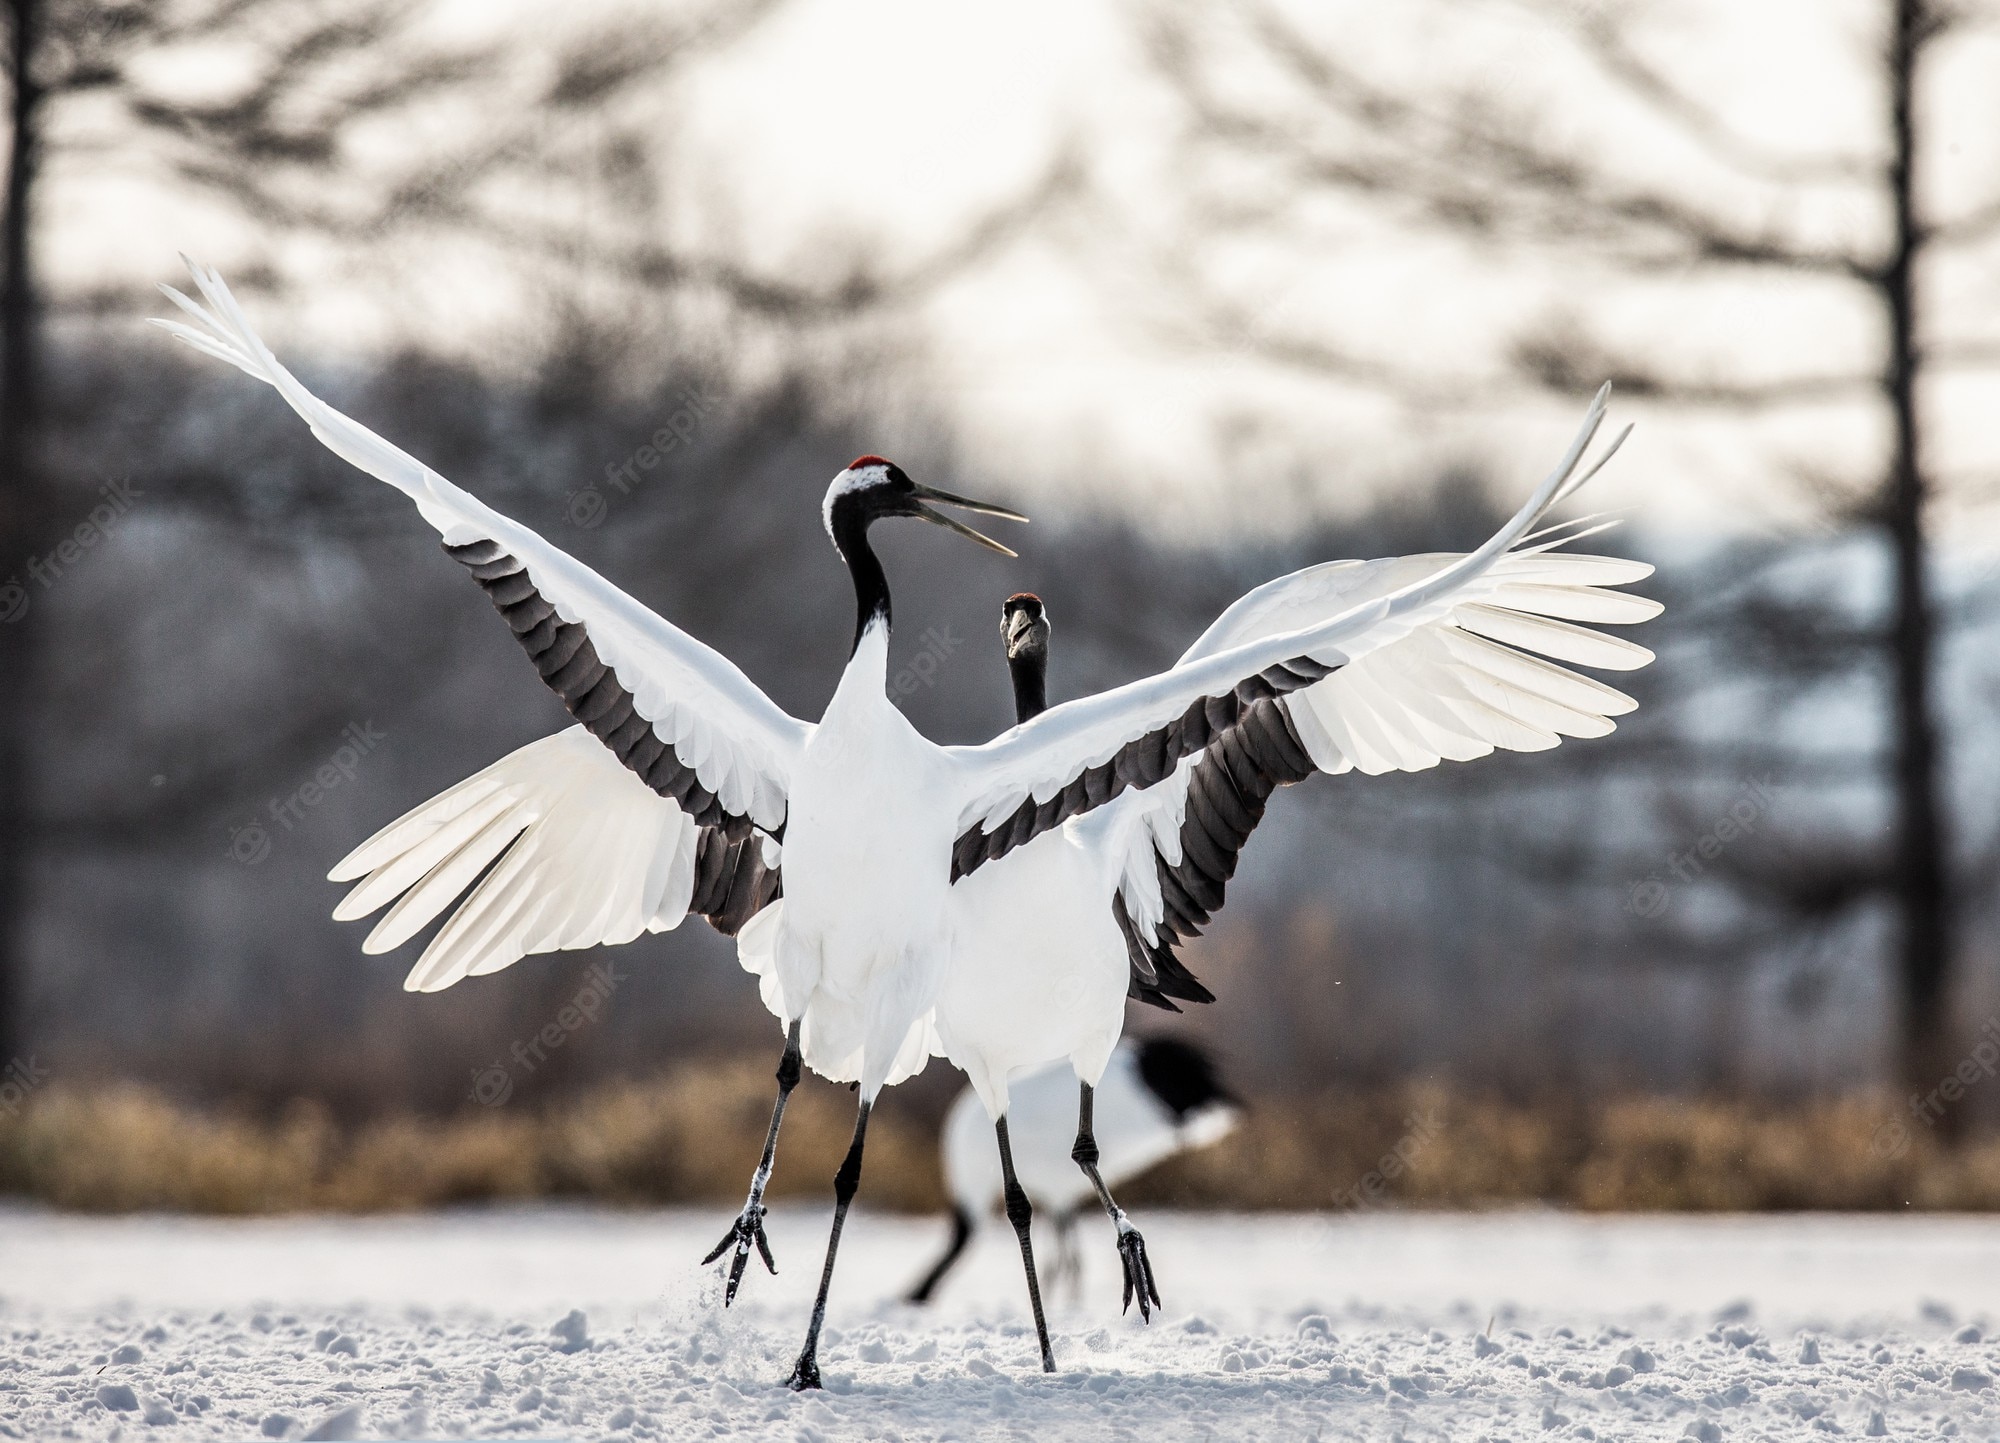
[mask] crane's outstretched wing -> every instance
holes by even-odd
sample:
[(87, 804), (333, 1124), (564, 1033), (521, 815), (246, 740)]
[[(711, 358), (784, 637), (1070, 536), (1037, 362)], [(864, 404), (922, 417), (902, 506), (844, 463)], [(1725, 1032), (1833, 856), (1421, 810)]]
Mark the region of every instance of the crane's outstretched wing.
[[(524, 647), (543, 679), (602, 748), (606, 761), (629, 772), (653, 797), (624, 795), (613, 810), (627, 828), (655, 837), (651, 858), (671, 872), (689, 835), (676, 818), (695, 830), (691, 859), (701, 877), (745, 874), (741, 895), (732, 890), (710, 911), (694, 889), (678, 904), (662, 892), (639, 926), (691, 905), (731, 932), (743, 923), (748, 899), (776, 894), (776, 849), (766, 843), (783, 829), (791, 769), (812, 729), (783, 711), (726, 658), (684, 633), (533, 532), (494, 511), (398, 448), (313, 396), (264, 346), (216, 272), (190, 264), (206, 307), (167, 286), (161, 289), (196, 322), (156, 321), (175, 336), (273, 386), (331, 451), (411, 497), (453, 558), (467, 566)], [(611, 906), (618, 882), (590, 870), (548, 867), (557, 832), (574, 841), (595, 821), (556, 804), (550, 789), (558, 773), (574, 775), (582, 754), (574, 740), (543, 754), (531, 746), (411, 814), (348, 860), (362, 869), (336, 872), (336, 880), (381, 870), (342, 905), (342, 916), (359, 916), (404, 891), (411, 893), (375, 937), (406, 936), (438, 913), (510, 844), (498, 867), (520, 881), (522, 910), (502, 916), (480, 902), (498, 894), (482, 885), (412, 974), (412, 986), (443, 986), (472, 969), (493, 970), (528, 952), (586, 943), (571, 940), (603, 927), (606, 940), (633, 925), (630, 915), (598, 920), (590, 900)], [(473, 831), (454, 807), (492, 810)], [(609, 795), (609, 777), (591, 774), (592, 795)], [(455, 937), (449, 965), (438, 961), (446, 936)], [(495, 931), (473, 935), (481, 920)]]
[(410, 496), (452, 556), (470, 569), (567, 708), (628, 767), (702, 825), (721, 827), (738, 839), (753, 825), (773, 832), (783, 825), (789, 771), (812, 728), (783, 711), (725, 657), (684, 633), (533, 532), (494, 511), (398, 448), (312, 395), (264, 346), (216, 272), (189, 263), (207, 307), (166, 286), (161, 289), (199, 324), (155, 321), (179, 338), (273, 386), (331, 451)]
[[(1289, 695), (1258, 700), (1201, 752), (1182, 761), (1169, 780), (1134, 797), (1110, 842), (1124, 865), (1114, 906), (1132, 962), (1132, 996), (1159, 1006), (1213, 998), (1173, 955), (1178, 942), (1198, 934), (1222, 904), (1242, 848), (1275, 789), (1315, 773), (1420, 771), (1446, 760), (1470, 760), (1498, 749), (1542, 751), (1566, 736), (1600, 736), (1635, 705), (1628, 696), (1540, 657), (1608, 670), (1635, 670), (1653, 659), (1647, 649), (1574, 623), (1630, 624), (1658, 615), (1658, 602), (1612, 590), (1652, 574), (1646, 563), (1550, 551), (1575, 535), (1559, 534), (1500, 558), (1440, 617)], [(1183, 658), (1183, 662), (1391, 593), (1459, 558), (1418, 556), (1370, 562), (1336, 562), (1294, 574), (1250, 594), (1230, 609)]]
[(670, 931), (692, 912), (730, 936), (780, 893), (780, 845), (760, 831), (733, 841), (721, 828), (700, 825), (676, 803), (652, 791), (580, 725), (528, 744), (422, 805), (360, 845), (329, 873), (333, 881), (359, 881), (333, 914), (336, 920), (355, 920), (394, 902), (363, 945), (375, 955), (401, 946), (472, 889), (427, 947), (405, 981), (407, 991), (441, 991), (466, 976), (498, 972), (526, 955), (630, 942), (642, 932)]
[[(1265, 703), (1316, 688), (1419, 632), (1430, 638), (1403, 659), (1441, 668), (1442, 676), (1410, 678), (1392, 663), (1365, 670), (1369, 686), (1342, 681), (1320, 695), (1352, 699), (1328, 708), (1290, 708), (1286, 714), (1300, 749), (1318, 765), (1418, 764), (1435, 740), (1428, 764), (1471, 746), (1529, 748), (1553, 745), (1558, 735), (1596, 735), (1609, 728), (1601, 705), (1624, 700), (1600, 685), (1472, 634), (1450, 621), (1456, 611), (1486, 597), (1490, 573), (1520, 545), (1547, 510), (1590, 478), (1624, 439), (1622, 434), (1591, 468), (1578, 470), (1603, 418), (1609, 388), (1600, 391), (1568, 452), (1516, 515), (1476, 552), (1454, 559), (1412, 558), (1389, 589), (1351, 601), (1320, 567), (1258, 589), (1223, 616), (1204, 642), (1167, 672), (1050, 709), (983, 746), (948, 749), (960, 769), (962, 803), (953, 859), (954, 879), (1132, 788), (1154, 787)], [(1515, 640), (1525, 628), (1546, 642), (1563, 626), (1494, 609), (1483, 625)], [(1434, 722), (1441, 705), (1428, 692), (1442, 686), (1448, 699), (1441, 707), (1474, 731), (1464, 738)], [(1394, 716), (1372, 714), (1378, 695), (1396, 701)], [(1589, 634), (1573, 628), (1572, 648), (1587, 647)]]

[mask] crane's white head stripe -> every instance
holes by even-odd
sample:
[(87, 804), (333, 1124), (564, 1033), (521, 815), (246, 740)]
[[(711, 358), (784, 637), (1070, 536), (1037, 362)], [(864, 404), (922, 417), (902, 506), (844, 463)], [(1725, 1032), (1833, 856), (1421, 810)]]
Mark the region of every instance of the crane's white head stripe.
[(834, 478), (823, 499), (822, 512), (823, 525), (831, 536), (834, 507), (842, 497), (889, 484), (892, 464), (882, 458), (870, 455), (858, 458)]

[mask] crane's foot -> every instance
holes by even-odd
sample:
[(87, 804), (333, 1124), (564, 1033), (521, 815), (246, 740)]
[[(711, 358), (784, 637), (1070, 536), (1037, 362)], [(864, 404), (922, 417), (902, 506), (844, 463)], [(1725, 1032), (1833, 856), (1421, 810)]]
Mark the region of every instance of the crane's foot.
[(822, 1383), (814, 1349), (809, 1349), (800, 1355), (787, 1385), (794, 1393), (822, 1389)]
[(1123, 1310), (1128, 1312), (1133, 1302), (1137, 1300), (1144, 1321), (1150, 1322), (1151, 1312), (1161, 1306), (1160, 1299), (1147, 1255), (1142, 1235), (1127, 1224), (1120, 1229), (1117, 1246), (1123, 1268)]
[(753, 1199), (734, 1222), (730, 1230), (703, 1260), (703, 1267), (713, 1263), (733, 1247), (734, 1251), (725, 1290), (725, 1307), (733, 1303), (753, 1247), (770, 1273), (774, 1275), (777, 1271), (764, 1228), (765, 1207), (761, 1202)]

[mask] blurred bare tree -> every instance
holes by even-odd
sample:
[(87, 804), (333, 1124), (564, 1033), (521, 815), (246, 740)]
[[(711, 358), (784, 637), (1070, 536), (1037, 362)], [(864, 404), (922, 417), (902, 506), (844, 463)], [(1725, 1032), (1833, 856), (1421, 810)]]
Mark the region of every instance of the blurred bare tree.
[[(1965, 333), (1961, 316), (1933, 303), (1942, 264), (2000, 237), (2000, 195), (1942, 210), (1919, 179), (1939, 173), (1945, 127), (1936, 117), (1938, 76), (1958, 45), (1994, 19), (1973, 2), (1880, 0), (1845, 83), (1874, 103), (1859, 150), (1795, 154), (1757, 140), (1659, 54), (1644, 6), (1510, 0), (1481, 12), (1502, 17), (1533, 57), (1452, 79), (1448, 64), (1388, 80), (1312, 16), (1267, 0), (1186, 0), (1142, 13), (1149, 51), (1187, 116), (1192, 177), (1217, 160), (1236, 178), (1226, 202), (1202, 206), (1176, 275), (1208, 335), (1234, 348), (1345, 383), (1387, 388), (1431, 407), (1479, 405), (1536, 391), (1578, 395), (1611, 378), (1626, 396), (1679, 408), (1762, 415), (1872, 400), (1886, 418), (1887, 451), (1871, 474), (1810, 480), (1827, 517), (1877, 534), (1889, 560), (1886, 616), (1854, 616), (1837, 578), (1801, 592), (1791, 548), (1737, 548), (1709, 576), (1707, 615), (1778, 666), (1772, 681), (1819, 690), (1863, 666), (1886, 680), (1884, 779), (1894, 840), (1885, 851), (1852, 826), (1798, 839), (1789, 863), (1737, 878), (1802, 915), (1818, 915), (1886, 894), (1898, 919), (1899, 1073), (1927, 1092), (1956, 1058), (1950, 1012), (1957, 937), (1950, 820), (1942, 794), (1938, 658), (1945, 624), (1931, 558), (1940, 377), (2000, 362), (2000, 337)], [(1682, 297), (1643, 350), (1559, 302), (1524, 329), (1496, 369), (1434, 375), (1279, 324), (1237, 299), (1199, 260), (1230, 234), (1304, 234), (1329, 202), (1361, 206), (1417, 233), (1462, 239), (1482, 252), (1537, 256), (1570, 281), (1586, 276)], [(1823, 350), (1796, 347), (1775, 359), (1745, 342), (1729, 361), (1677, 365), (1664, 357), (1731, 350), (1711, 343), (1737, 323), (1687, 299), (1709, 286), (1808, 287), (1828, 305), (1862, 309), (1874, 353), (1852, 369), (1828, 363)], [(1713, 183), (1653, 176), (1601, 143), (1606, 127), (1557, 124), (1546, 101), (1560, 73), (1699, 159)], [(1827, 212), (1868, 218), (1828, 233)], [(1789, 582), (1759, 586), (1757, 576), (1789, 566)]]
[[(164, 170), (169, 178), (218, 194), (250, 218), (289, 229), (326, 222), (326, 197), (352, 176), (351, 137), (362, 127), (436, 101), (441, 93), (492, 78), (499, 58), (491, 51), (440, 48), (411, 33), (420, 8), (404, 0), (188, 0), (184, 3), (8, 0), (7, 79), (11, 88), (9, 156), (0, 249), (0, 554), (22, 567), (56, 544), (72, 486), (49, 465), (43, 448), (42, 303), (37, 269), (37, 203), (45, 182), (66, 164), (104, 164), (106, 143)], [(37, 828), (30, 773), (39, 699), (50, 689), (39, 671), (41, 626), (26, 573), (16, 575), (12, 623), (0, 629), (0, 666), (15, 700), (0, 716), (0, 1056), (20, 1042), (25, 915)], [(177, 95), (163, 77), (163, 62), (205, 46), (227, 48), (231, 83), (221, 95)], [(71, 156), (55, 141), (68, 107), (108, 99), (118, 119)], [(424, 173), (403, 182), (426, 193), (473, 178), (461, 159), (432, 156)]]
[[(7, 77), (11, 89), (9, 155), (0, 247), (0, 553), (22, 567), (55, 542), (63, 488), (42, 456), (41, 300), (37, 278), (36, 206), (45, 179), (68, 158), (49, 139), (66, 106), (107, 96), (132, 126), (132, 144), (164, 141), (171, 170), (185, 180), (223, 190), (249, 212), (290, 218), (278, 195), (287, 181), (307, 189), (339, 169), (344, 131), (481, 72), (483, 56), (434, 50), (399, 34), (411, 7), (394, 3), (261, 5), (239, 0), (186, 4), (106, 3), (90, 0), (8, 0)], [(0, 630), (0, 667), (15, 699), (0, 719), (0, 1055), (20, 1041), (21, 948), (36, 826), (29, 780), (37, 698), (46, 692), (37, 668), (41, 626), (22, 574), (12, 623)], [(250, 62), (231, 95), (220, 101), (177, 100), (160, 91), (151, 75), (159, 60), (179, 47), (232, 42)], [(367, 80), (352, 78), (359, 60), (369, 60)]]

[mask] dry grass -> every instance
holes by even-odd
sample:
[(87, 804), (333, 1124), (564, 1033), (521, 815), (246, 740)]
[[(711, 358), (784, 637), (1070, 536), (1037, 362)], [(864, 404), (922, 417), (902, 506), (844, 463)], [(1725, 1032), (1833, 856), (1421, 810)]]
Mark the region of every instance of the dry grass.
[(2000, 1139), (1980, 1138), (1954, 1149), (1888, 1099), (1859, 1097), (1787, 1107), (1733, 1100), (1634, 1097), (1528, 1106), (1413, 1087), (1322, 1098), (1291, 1109), (1261, 1108), (1224, 1144), (1165, 1166), (1133, 1190), (1133, 1197), (1195, 1205), (1261, 1208), (1402, 1205), (1473, 1207), (1536, 1202), (1591, 1211), (2000, 1210)]
[[(300, 1104), (272, 1122), (191, 1111), (135, 1086), (80, 1092), (49, 1088), (12, 1119), (0, 1117), (0, 1189), (67, 1209), (110, 1212), (152, 1209), (228, 1214), (321, 1210), (377, 1212), (486, 1201), (571, 1197), (620, 1204), (740, 1202), (765, 1132), (773, 1090), (769, 1065), (747, 1063), (682, 1070), (653, 1082), (613, 1084), (546, 1111), (487, 1107), (446, 1118), (396, 1117), (342, 1129), (320, 1109)], [(808, 1079), (791, 1100), (773, 1197), (827, 1195), (854, 1121), (850, 1093)], [(928, 1211), (942, 1195), (934, 1140), (893, 1113), (877, 1113), (869, 1132), (867, 1187), (874, 1206)]]
[[(1853, 1099), (1797, 1107), (1636, 1097), (1527, 1106), (1415, 1087), (1332, 1093), (1285, 1107), (1265, 1101), (1223, 1145), (1170, 1164), (1125, 1190), (1128, 1201), (1245, 1209), (1396, 1205), (1473, 1207), (1538, 1202), (1589, 1210), (2000, 1209), (2000, 1139), (1951, 1148), (1885, 1100)], [(476, 1108), (450, 1118), (398, 1117), (347, 1128), (307, 1105), (266, 1120), (191, 1111), (136, 1087), (44, 1092), (0, 1126), (0, 1191), (84, 1211), (168, 1210), (236, 1214), (322, 1209), (364, 1213), (486, 1201), (571, 1197), (624, 1205), (737, 1202), (762, 1139), (772, 1089), (767, 1065), (692, 1066), (658, 1079), (603, 1087), (552, 1109)], [(826, 1197), (852, 1123), (851, 1094), (810, 1080), (793, 1097), (773, 1197)], [(923, 1212), (940, 1206), (942, 1194), (934, 1137), (925, 1125), (889, 1107), (871, 1125), (864, 1195), (873, 1207)]]

